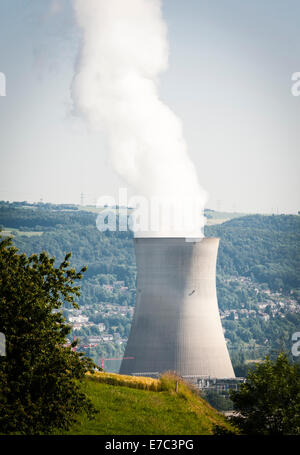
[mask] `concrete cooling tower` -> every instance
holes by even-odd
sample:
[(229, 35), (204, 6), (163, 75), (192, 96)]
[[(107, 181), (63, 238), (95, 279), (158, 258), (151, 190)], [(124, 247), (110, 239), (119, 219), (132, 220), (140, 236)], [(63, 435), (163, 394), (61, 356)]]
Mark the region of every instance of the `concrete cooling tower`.
[(171, 370), (184, 377), (235, 378), (234, 373), (224, 337), (218, 307), (216, 288), (216, 263), (219, 239), (215, 238), (194, 239), (176, 238), (145, 238), (134, 238), (137, 266), (137, 287), (136, 306), (131, 330), (124, 356), (132, 359), (123, 359), (120, 370), (120, 374), (156, 374)]

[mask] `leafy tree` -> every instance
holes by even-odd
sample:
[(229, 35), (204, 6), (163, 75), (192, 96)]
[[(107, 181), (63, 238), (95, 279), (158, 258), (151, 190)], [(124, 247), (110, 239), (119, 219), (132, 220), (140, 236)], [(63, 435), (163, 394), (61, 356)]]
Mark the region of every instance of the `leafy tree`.
[(81, 382), (87, 371), (92, 371), (94, 367), (93, 362), (65, 346), (66, 338), (70, 331), (70, 326), (66, 324), (60, 308), (63, 302), (67, 301), (77, 308), (75, 297), (80, 295), (79, 286), (75, 286), (74, 282), (81, 279), (84, 268), (78, 273), (68, 265), (71, 253), (66, 255), (65, 259), (58, 268), (54, 267), (55, 258), (51, 258), (44, 252), (28, 257), (24, 254), (18, 254), (18, 250), (12, 244), (11, 239), (7, 238), (0, 242), (0, 331), (4, 333), (6, 338), (6, 357), (0, 357), (0, 432), (8, 434), (14, 433), (33, 434), (50, 433), (58, 429), (68, 429), (76, 418), (76, 414), (85, 411), (90, 418), (96, 410), (81, 389)]
[(234, 404), (234, 409), (240, 413), (230, 419), (232, 423), (241, 429), (243, 433), (250, 434), (300, 434), (300, 369), (299, 365), (290, 363), (288, 357), (285, 353), (281, 352), (273, 362), (268, 356), (263, 363), (257, 365), (255, 370), (249, 372), (246, 382), (240, 386), (240, 390), (236, 391), (231, 391), (230, 397)]
[(220, 393), (214, 390), (208, 390), (203, 393), (203, 398), (212, 406), (216, 409), (220, 411), (225, 411), (232, 410), (232, 402), (223, 395)]

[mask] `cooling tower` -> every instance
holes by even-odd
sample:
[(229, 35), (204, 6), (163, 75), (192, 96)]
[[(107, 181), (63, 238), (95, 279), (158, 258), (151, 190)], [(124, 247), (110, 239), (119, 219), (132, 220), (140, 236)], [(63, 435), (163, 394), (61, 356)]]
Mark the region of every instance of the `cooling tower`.
[(120, 370), (120, 374), (147, 374), (160, 373), (170, 370), (175, 371), (181, 376), (221, 378), (235, 378), (234, 373), (224, 337), (218, 307), (216, 288), (216, 263), (219, 239), (215, 238), (194, 239), (176, 238), (134, 238), (137, 266), (137, 291), (135, 311), (131, 330), (124, 356), (134, 359), (123, 359)]

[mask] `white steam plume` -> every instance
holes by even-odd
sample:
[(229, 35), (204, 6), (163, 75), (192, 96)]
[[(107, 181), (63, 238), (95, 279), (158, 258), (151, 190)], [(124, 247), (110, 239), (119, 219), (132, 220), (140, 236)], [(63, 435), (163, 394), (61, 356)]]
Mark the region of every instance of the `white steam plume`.
[(74, 8), (77, 21), (82, 33), (81, 48), (75, 75), (72, 86), (72, 94), (75, 106), (93, 129), (102, 130), (106, 135), (110, 151), (112, 165), (118, 173), (137, 194), (150, 198), (155, 196), (171, 202), (177, 217), (182, 217), (182, 200), (194, 202), (201, 216), (192, 230), (200, 237), (204, 221), (202, 213), (206, 199), (206, 194), (199, 185), (195, 168), (188, 155), (180, 121), (176, 116), (159, 98), (157, 84), (158, 75), (168, 67), (168, 54), (167, 29), (162, 17), (160, 0), (74, 0)]

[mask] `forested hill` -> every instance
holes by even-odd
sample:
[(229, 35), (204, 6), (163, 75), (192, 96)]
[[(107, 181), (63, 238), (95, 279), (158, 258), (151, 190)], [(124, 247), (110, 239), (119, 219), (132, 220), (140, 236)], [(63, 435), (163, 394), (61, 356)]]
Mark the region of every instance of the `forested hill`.
[(0, 201), (0, 226), (20, 229), (31, 228), (36, 230), (43, 229), (50, 230), (60, 225), (63, 226), (71, 226), (74, 224), (84, 226), (91, 225), (95, 225), (96, 214), (86, 211), (80, 210), (76, 207), (66, 206), (70, 208), (64, 208), (66, 205), (39, 204), (33, 205), (21, 205), (17, 203), (12, 203), (12, 204)]
[(14, 236), (16, 246), (27, 254), (37, 253), (44, 250), (57, 258), (57, 262), (61, 262), (67, 252), (72, 251), (72, 265), (78, 268), (87, 265), (88, 269), (84, 276), (85, 279), (101, 274), (114, 274), (116, 279), (125, 281), (127, 286), (135, 287), (135, 259), (131, 232), (99, 232), (96, 227), (97, 214), (83, 210), (58, 210), (56, 205), (49, 209), (47, 204), (43, 205), (20, 207), (13, 204), (0, 203), (0, 226), (5, 232)]
[[(246, 358), (256, 358), (278, 347), (281, 339), (290, 350), (292, 333), (299, 331), (300, 323), (300, 241), (300, 217), (295, 215), (279, 215), (273, 216), (251, 215), (232, 219), (221, 224), (206, 226), (205, 231), (206, 236), (221, 237), (217, 265), (217, 287), (218, 299), (225, 336), (232, 355), (247, 352)], [(84, 276), (80, 300), (81, 316), (87, 319), (77, 322), (76, 336), (83, 340), (83, 344), (96, 343), (95, 353), (92, 349), (87, 353), (96, 358), (121, 357), (129, 333), (135, 299), (136, 266), (131, 232), (98, 232), (96, 225), (97, 213), (73, 206), (56, 206), (48, 204), (0, 203), (0, 224), (4, 235), (13, 235), (16, 246), (27, 254), (38, 253), (44, 250), (61, 262), (67, 252), (72, 251), (72, 264), (77, 269), (87, 264), (88, 269)], [(206, 216), (220, 223), (224, 214), (208, 211)], [(66, 305), (65, 316), (70, 319), (77, 315)], [(105, 326), (105, 337), (101, 332)], [(90, 341), (96, 337), (101, 341)], [(231, 214), (225, 214), (228, 220)]]
[[(101, 273), (114, 273), (120, 281), (126, 279), (126, 267), (130, 267), (132, 274), (135, 263), (132, 241), (132, 232), (112, 232), (100, 233), (96, 228), (96, 214), (88, 211), (64, 209), (59, 206), (53, 206), (49, 208), (49, 204), (24, 207), (0, 202), (0, 227), (17, 229), (16, 243), (27, 253), (36, 252), (44, 249), (61, 260), (66, 251), (73, 250), (73, 264), (78, 267), (85, 263), (89, 266), (86, 278)], [(218, 275), (228, 275), (245, 276), (260, 283), (264, 283), (274, 291), (300, 288), (300, 217), (291, 215), (268, 216), (258, 215), (252, 215), (233, 219), (222, 224), (205, 227), (205, 236), (216, 236), (221, 238), (218, 257)], [(40, 236), (20, 236), (25, 230), (41, 232)], [(130, 278), (130, 287), (134, 284)]]
[(251, 215), (231, 220), (222, 224), (206, 227), (205, 231), (206, 235), (220, 237), (220, 243), (218, 259), (218, 273), (221, 274), (245, 276), (264, 284), (274, 291), (283, 290), (287, 291), (300, 287), (300, 217), (291, 215), (268, 216), (258, 215)]
[[(84, 264), (89, 265), (86, 278), (101, 274), (114, 274), (118, 280), (125, 280), (130, 287), (134, 286), (135, 274), (135, 259), (131, 232), (110, 232), (100, 233), (96, 227), (96, 213), (80, 210), (75, 206), (43, 204), (24, 206), (19, 203), (11, 204), (0, 201), (0, 227), (7, 230), (12, 229), (16, 244), (28, 254), (45, 250), (56, 257), (59, 262), (67, 251), (73, 251), (73, 266), (80, 267)], [(300, 288), (300, 217), (295, 215), (284, 215), (274, 216), (252, 215), (233, 219), (224, 223), (205, 227), (205, 235), (220, 237), (220, 243), (217, 267), (217, 276), (244, 276), (263, 284), (274, 291), (287, 291)]]

